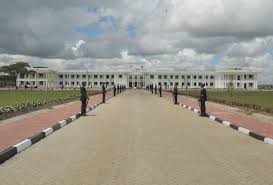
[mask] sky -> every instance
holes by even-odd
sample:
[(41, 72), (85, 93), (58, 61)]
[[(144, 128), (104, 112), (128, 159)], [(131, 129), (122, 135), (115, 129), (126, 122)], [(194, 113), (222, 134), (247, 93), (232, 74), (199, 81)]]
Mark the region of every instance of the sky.
[(124, 70), (142, 66), (148, 70), (164, 69), (169, 70), (215, 70), (237, 68), (247, 68), (259, 70), (259, 84), (273, 84), (273, 0), (148, 0), (140, 0), (136, 1), (128, 0), (26, 0), (0, 0), (0, 66), (6, 65), (20, 61), (27, 62), (34, 66), (46, 66), (58, 70), (77, 69)]

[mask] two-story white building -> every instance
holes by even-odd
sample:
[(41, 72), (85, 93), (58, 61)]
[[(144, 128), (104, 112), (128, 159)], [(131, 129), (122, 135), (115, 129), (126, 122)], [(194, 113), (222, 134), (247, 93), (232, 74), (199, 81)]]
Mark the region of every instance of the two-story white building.
[(256, 71), (247, 69), (238, 69), (214, 71), (168, 71), (162, 70), (155, 71), (139, 70), (117, 71), (101, 71), (83, 70), (79, 71), (75, 70), (67, 71), (54, 71), (48, 68), (34, 67), (30, 69), (36, 71), (36, 73), (22, 75), (18, 75), (17, 81), (17, 85), (22, 87), (26, 84), (40, 88), (78, 88), (84, 82), (86, 82), (88, 88), (100, 88), (104, 83), (107, 87), (111, 87), (115, 84), (125, 85), (128, 88), (134, 87), (143, 88), (150, 84), (159, 85), (161, 84), (163, 88), (171, 88), (176, 85), (180, 88), (199, 88), (201, 83), (205, 83), (207, 88), (216, 89), (223, 89), (231, 87), (235, 89), (257, 89), (257, 77), (258, 73)]

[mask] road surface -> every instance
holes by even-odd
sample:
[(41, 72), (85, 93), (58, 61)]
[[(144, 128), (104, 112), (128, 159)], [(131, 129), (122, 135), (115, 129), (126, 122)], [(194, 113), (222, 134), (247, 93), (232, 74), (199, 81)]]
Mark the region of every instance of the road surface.
[(139, 90), (131, 90), (113, 98), (93, 111), (87, 116), (79, 119), (17, 155), (0, 166), (0, 184), (7, 185), (89, 185), (218, 185), (266, 185), (273, 184), (273, 147), (215, 122), (207, 118), (203, 118), (190, 111), (179, 106), (175, 106), (165, 99), (153, 96), (146, 92)]

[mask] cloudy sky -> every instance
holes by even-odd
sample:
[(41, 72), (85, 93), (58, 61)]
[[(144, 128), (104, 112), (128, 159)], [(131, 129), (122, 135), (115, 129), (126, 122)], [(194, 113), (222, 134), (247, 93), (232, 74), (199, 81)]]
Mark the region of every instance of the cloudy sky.
[(0, 0), (0, 66), (20, 61), (24, 61), (36, 66), (47, 66), (57, 69), (82, 69), (86, 68), (99, 69), (126, 69), (142, 65), (147, 69), (205, 70), (224, 69), (237, 67), (254, 68), (260, 71), (259, 82), (265, 84), (273, 84), (273, 0), (148, 0), (141, 0), (135, 1), (127, 0), (11, 0)]

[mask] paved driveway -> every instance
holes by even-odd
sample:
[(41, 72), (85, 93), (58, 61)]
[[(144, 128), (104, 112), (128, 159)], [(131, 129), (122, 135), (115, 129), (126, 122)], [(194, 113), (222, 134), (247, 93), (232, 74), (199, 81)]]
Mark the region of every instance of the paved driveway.
[(53, 185), (57, 184), (76, 185), (178, 185), (239, 185), (243, 184), (252, 185), (266, 185), (273, 184), (273, 146), (269, 145), (242, 134), (206, 118), (199, 117), (194, 113), (179, 106), (172, 105), (169, 101), (149, 94), (140, 90), (132, 90), (110, 100), (96, 109), (87, 116), (79, 119), (9, 160), (0, 166), (0, 184), (9, 185), (28, 185), (32, 184), (39, 185)]

